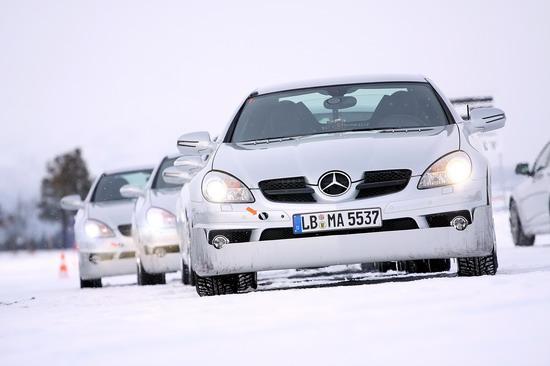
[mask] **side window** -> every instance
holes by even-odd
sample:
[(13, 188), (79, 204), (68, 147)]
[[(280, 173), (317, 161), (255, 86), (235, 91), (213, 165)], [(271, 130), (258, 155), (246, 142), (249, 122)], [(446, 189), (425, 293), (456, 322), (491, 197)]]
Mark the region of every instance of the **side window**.
[(550, 162), (550, 143), (548, 143), (544, 148), (537, 158), (534, 165), (533, 172), (537, 172), (542, 169), (547, 168)]

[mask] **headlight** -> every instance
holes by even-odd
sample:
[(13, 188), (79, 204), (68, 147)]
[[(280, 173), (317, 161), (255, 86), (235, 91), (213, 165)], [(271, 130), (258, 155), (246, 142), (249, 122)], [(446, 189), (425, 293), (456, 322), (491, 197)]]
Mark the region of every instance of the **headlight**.
[(248, 188), (240, 181), (236, 178), (228, 174), (217, 171), (211, 171), (204, 177), (202, 184), (202, 191), (206, 200), (216, 203), (247, 203), (254, 202), (254, 197)]
[(84, 226), (84, 230), (87, 236), (91, 238), (100, 238), (113, 237), (114, 233), (111, 228), (105, 224), (97, 220), (90, 219), (85, 222)]
[(424, 189), (463, 183), (469, 179), (472, 169), (471, 161), (468, 155), (462, 151), (457, 151), (444, 156), (431, 165), (422, 176), (418, 185), (418, 189)]
[(159, 208), (153, 207), (148, 209), (146, 216), (147, 217), (147, 221), (152, 228), (157, 229), (162, 229), (171, 228), (175, 227), (176, 221), (176, 216), (166, 210)]

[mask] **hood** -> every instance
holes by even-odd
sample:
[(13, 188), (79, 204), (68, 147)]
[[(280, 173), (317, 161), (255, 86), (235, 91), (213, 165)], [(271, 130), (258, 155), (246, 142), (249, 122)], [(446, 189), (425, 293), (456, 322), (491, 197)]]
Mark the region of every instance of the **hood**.
[(335, 134), (306, 136), (278, 142), (220, 144), (213, 161), (213, 169), (227, 172), (237, 177), (250, 188), (257, 188), (260, 180), (304, 176), (310, 184), (316, 184), (321, 175), (328, 171), (339, 170), (348, 174), (353, 181), (361, 180), (365, 171), (395, 169), (411, 169), (413, 175), (420, 175), (438, 158), (459, 148), (459, 128), (453, 125), (416, 130), (347, 132)]
[(177, 200), (179, 196), (180, 190), (179, 188), (171, 188), (167, 189), (160, 189), (152, 190), (150, 196), (151, 207), (158, 207), (166, 210), (175, 215)]
[(134, 206), (134, 200), (122, 200), (118, 201), (91, 203), (87, 208), (88, 218), (98, 220), (108, 225), (112, 228), (115, 228), (120, 225), (130, 224), (131, 222), (132, 213)]

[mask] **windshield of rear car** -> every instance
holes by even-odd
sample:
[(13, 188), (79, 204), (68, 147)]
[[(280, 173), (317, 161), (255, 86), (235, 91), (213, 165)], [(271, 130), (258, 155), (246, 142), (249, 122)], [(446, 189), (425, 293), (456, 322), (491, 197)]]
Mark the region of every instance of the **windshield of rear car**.
[(422, 82), (412, 82), (392, 83), (394, 82), (330, 86), (273, 93), (252, 97), (247, 100), (233, 126), (229, 142), (240, 142), (338, 132), (365, 130), (432, 127), (447, 125), (449, 121), (440, 101), (430, 84)]
[(178, 188), (182, 187), (182, 185), (180, 184), (173, 184), (165, 182), (163, 178), (162, 179), (162, 174), (166, 168), (173, 166), (174, 162), (177, 158), (177, 157), (173, 158), (165, 158), (161, 164), (161, 165), (157, 171), (152, 185), (152, 189)]
[(143, 188), (152, 173), (152, 169), (148, 169), (144, 170), (139, 170), (103, 175), (97, 184), (91, 200), (93, 202), (103, 202), (123, 200), (128, 200), (128, 198), (123, 197), (120, 192), (120, 188), (125, 185), (129, 184)]

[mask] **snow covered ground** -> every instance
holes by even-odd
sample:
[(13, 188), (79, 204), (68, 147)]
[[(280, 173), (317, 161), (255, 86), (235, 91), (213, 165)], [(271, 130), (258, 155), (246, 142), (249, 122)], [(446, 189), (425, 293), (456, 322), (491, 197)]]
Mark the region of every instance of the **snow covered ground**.
[(500, 269), (497, 277), (457, 278), (451, 273), (429, 276), (361, 274), (355, 267), (336, 267), (320, 270), (263, 273), (260, 284), (262, 291), (240, 295), (206, 298), (199, 298), (191, 287), (180, 285), (175, 274), (166, 286), (137, 287), (133, 276), (109, 279), (105, 288), (80, 290), (78, 285), (77, 263), (75, 253), (67, 253), (69, 278), (58, 277), (59, 252), (0, 254), (0, 365), (201, 365), (419, 365), (434, 364), (459, 365), (550, 365), (550, 237), (538, 238), (533, 248), (516, 248), (512, 245), (505, 212), (496, 214)]

